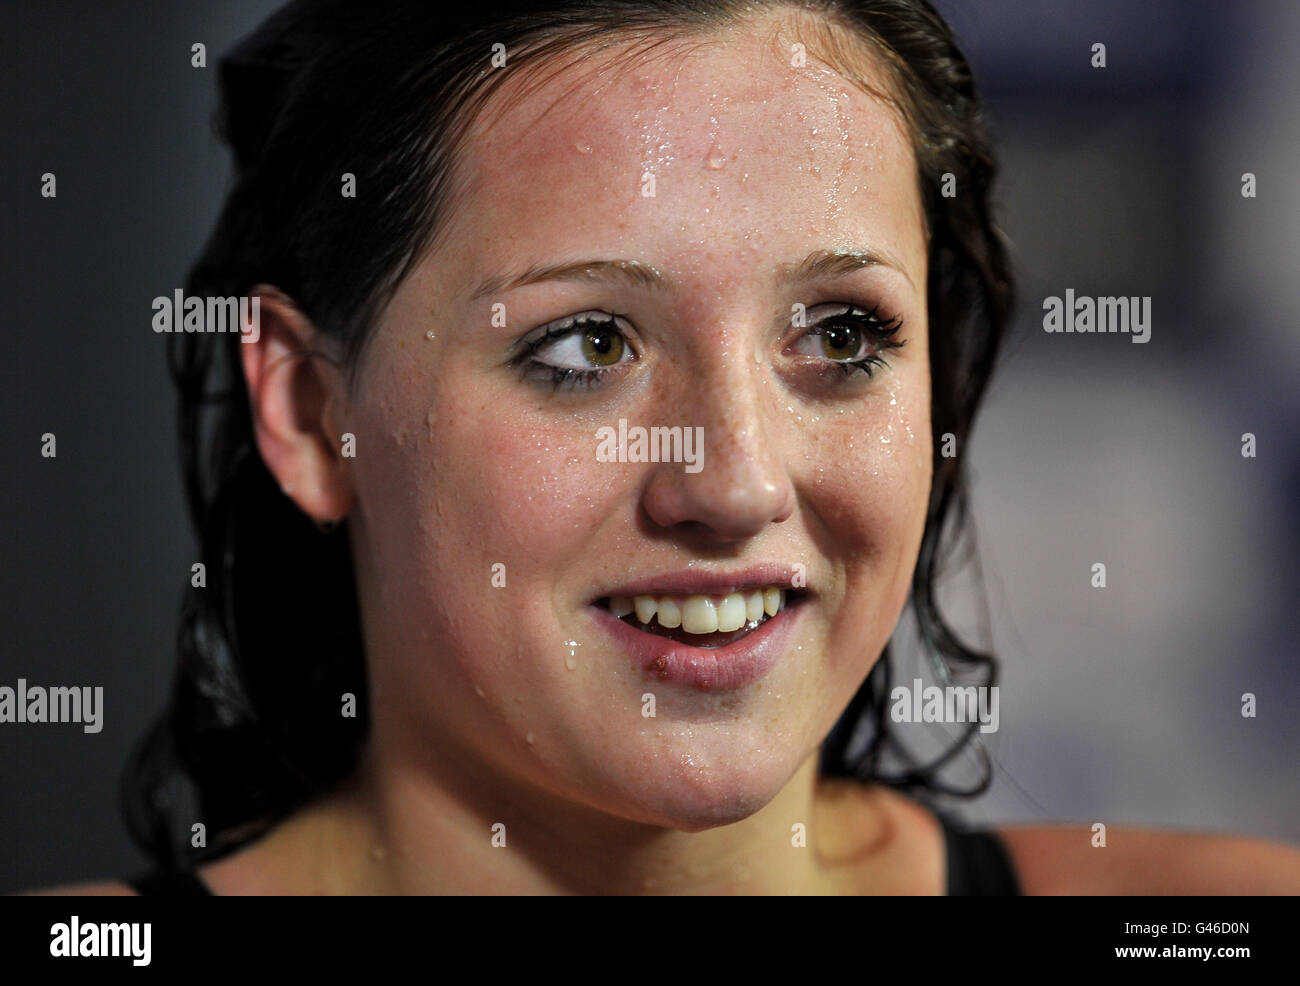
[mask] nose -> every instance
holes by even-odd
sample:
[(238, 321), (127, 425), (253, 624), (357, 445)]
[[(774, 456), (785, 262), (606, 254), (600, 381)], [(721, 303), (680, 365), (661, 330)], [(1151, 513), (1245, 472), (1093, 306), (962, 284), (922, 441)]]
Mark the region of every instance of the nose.
[[(795, 493), (783, 453), (773, 440), (770, 413), (764, 410), (769, 399), (762, 392), (761, 368), (736, 357), (733, 347), (719, 347), (706, 356), (700, 355), (693, 370), (681, 374), (685, 379), (668, 391), (683, 395), (671, 404), (671, 414), (684, 425), (702, 429), (704, 455), (697, 471), (689, 471), (680, 463), (658, 463), (643, 493), (643, 506), (650, 520), (663, 529), (689, 529), (721, 543), (751, 539), (770, 524), (785, 522), (795, 511)], [(703, 372), (699, 362), (707, 362), (711, 368)], [(726, 348), (732, 348), (732, 357), (726, 357)]]

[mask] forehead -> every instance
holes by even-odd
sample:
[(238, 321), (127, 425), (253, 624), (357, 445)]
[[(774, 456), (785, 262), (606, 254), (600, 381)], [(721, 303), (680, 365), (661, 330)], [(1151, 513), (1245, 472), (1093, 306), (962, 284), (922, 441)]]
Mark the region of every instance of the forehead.
[(701, 35), (624, 40), (531, 63), (503, 82), (471, 125), (457, 156), (457, 195), (448, 230), (457, 265), (467, 277), (547, 262), (608, 256), (642, 260), (683, 282), (716, 280), (720, 266), (757, 278), (816, 249), (871, 250), (896, 261), (919, 285), (925, 270), (924, 228), (913, 150), (900, 114), (887, 96), (891, 85), (879, 57), (859, 40), (840, 38), (833, 68), (822, 60), (826, 41), (802, 19), (755, 18)]

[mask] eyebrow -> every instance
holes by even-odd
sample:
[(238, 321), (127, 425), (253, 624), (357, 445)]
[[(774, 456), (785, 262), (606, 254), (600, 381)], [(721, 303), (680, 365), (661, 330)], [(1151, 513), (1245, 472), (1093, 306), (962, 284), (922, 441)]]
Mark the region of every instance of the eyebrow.
[[(514, 277), (499, 276), (488, 279), (470, 297), (474, 301), (527, 285), (547, 281), (589, 281), (612, 280), (622, 281), (630, 286), (664, 291), (672, 289), (673, 283), (652, 266), (636, 260), (594, 259), (583, 261), (534, 266)], [(911, 278), (897, 261), (883, 252), (868, 250), (845, 252), (816, 250), (800, 261), (777, 265), (778, 283), (785, 286), (815, 279), (842, 276), (861, 269), (874, 266), (888, 267), (903, 275), (915, 287)]]

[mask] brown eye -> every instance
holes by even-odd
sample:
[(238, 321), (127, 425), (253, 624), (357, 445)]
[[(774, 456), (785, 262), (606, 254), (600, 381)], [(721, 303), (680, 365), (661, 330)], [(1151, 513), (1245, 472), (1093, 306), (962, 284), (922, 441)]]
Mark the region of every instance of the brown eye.
[(615, 329), (607, 327), (592, 327), (583, 332), (581, 338), (581, 354), (593, 365), (602, 367), (616, 364), (621, 360), (625, 346), (623, 338)]
[(810, 356), (814, 356), (834, 362), (845, 363), (856, 361), (871, 350), (867, 337), (867, 330), (856, 324), (852, 315), (841, 314), (816, 323), (793, 345), (793, 351)]
[(850, 304), (838, 306), (839, 310), (816, 322), (792, 344), (788, 352), (815, 357), (840, 368), (847, 378), (861, 371), (870, 379), (874, 367), (888, 366), (889, 362), (883, 357), (884, 351), (900, 349), (907, 341), (894, 338), (903, 323), (901, 315), (885, 320), (878, 316), (878, 308), (865, 310)]
[(855, 327), (841, 324), (831, 324), (819, 333), (824, 356), (836, 360), (847, 360), (855, 358), (861, 349), (862, 337), (861, 330)]
[(558, 320), (544, 327), (539, 338), (525, 344), (526, 350), (513, 361), (523, 368), (525, 378), (548, 381), (555, 389), (591, 389), (615, 378), (609, 375), (621, 373), (625, 364), (634, 363), (639, 358), (626, 333), (635, 331), (621, 316), (595, 311), (591, 311)]

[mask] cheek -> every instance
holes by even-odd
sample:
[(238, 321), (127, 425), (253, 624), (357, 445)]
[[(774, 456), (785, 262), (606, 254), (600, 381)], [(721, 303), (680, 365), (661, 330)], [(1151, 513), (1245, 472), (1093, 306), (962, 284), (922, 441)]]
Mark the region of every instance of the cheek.
[(930, 396), (928, 381), (923, 380), (917, 385), (902, 384), (888, 389), (889, 400), (863, 451), (864, 479), (875, 514), (875, 521), (904, 554), (918, 547), (927, 510), (932, 475), (933, 449), (929, 408)]
[(930, 427), (928, 379), (918, 373), (882, 381), (879, 391), (852, 411), (839, 416), (823, 445), (823, 465), (813, 484), (819, 514), (843, 567), (843, 593), (831, 633), (831, 653), (842, 657), (841, 668), (859, 675), (864, 654), (877, 654), (892, 632), (908, 596), (925, 524), (932, 473), (932, 441)]
[(554, 421), (533, 423), (524, 409), (500, 401), (476, 415), (459, 414), (438, 432), (431, 453), (439, 464), (436, 487), (444, 502), (443, 527), (471, 532), (465, 544), (495, 553), (493, 560), (505, 564), (521, 580), (541, 577), (594, 531), (604, 500), (613, 491), (609, 472), (598, 475), (594, 439), (579, 425), (558, 427)]
[[(493, 388), (457, 386), (458, 373), (438, 373), (435, 379), (414, 379), (414, 372), (389, 372), (375, 386), (388, 396), (357, 408), (358, 440), (368, 451), (356, 470), (359, 504), (384, 566), (377, 574), (391, 596), (407, 602), (457, 596), (457, 610), (481, 615), (507, 605), (517, 607), (553, 587), (557, 561), (576, 551), (609, 508), (600, 497), (613, 495), (612, 476), (595, 461), (594, 427), (535, 420), (519, 398)], [(514, 619), (498, 626), (518, 623), (523, 612), (515, 608)]]
[(816, 446), (816, 474), (813, 484), (821, 513), (837, 538), (852, 546), (854, 556), (875, 565), (896, 561), (895, 555), (920, 539), (927, 507), (932, 471), (932, 439), (930, 430), (929, 389), (925, 379), (911, 372), (882, 380), (878, 391), (845, 413), (823, 416)]

